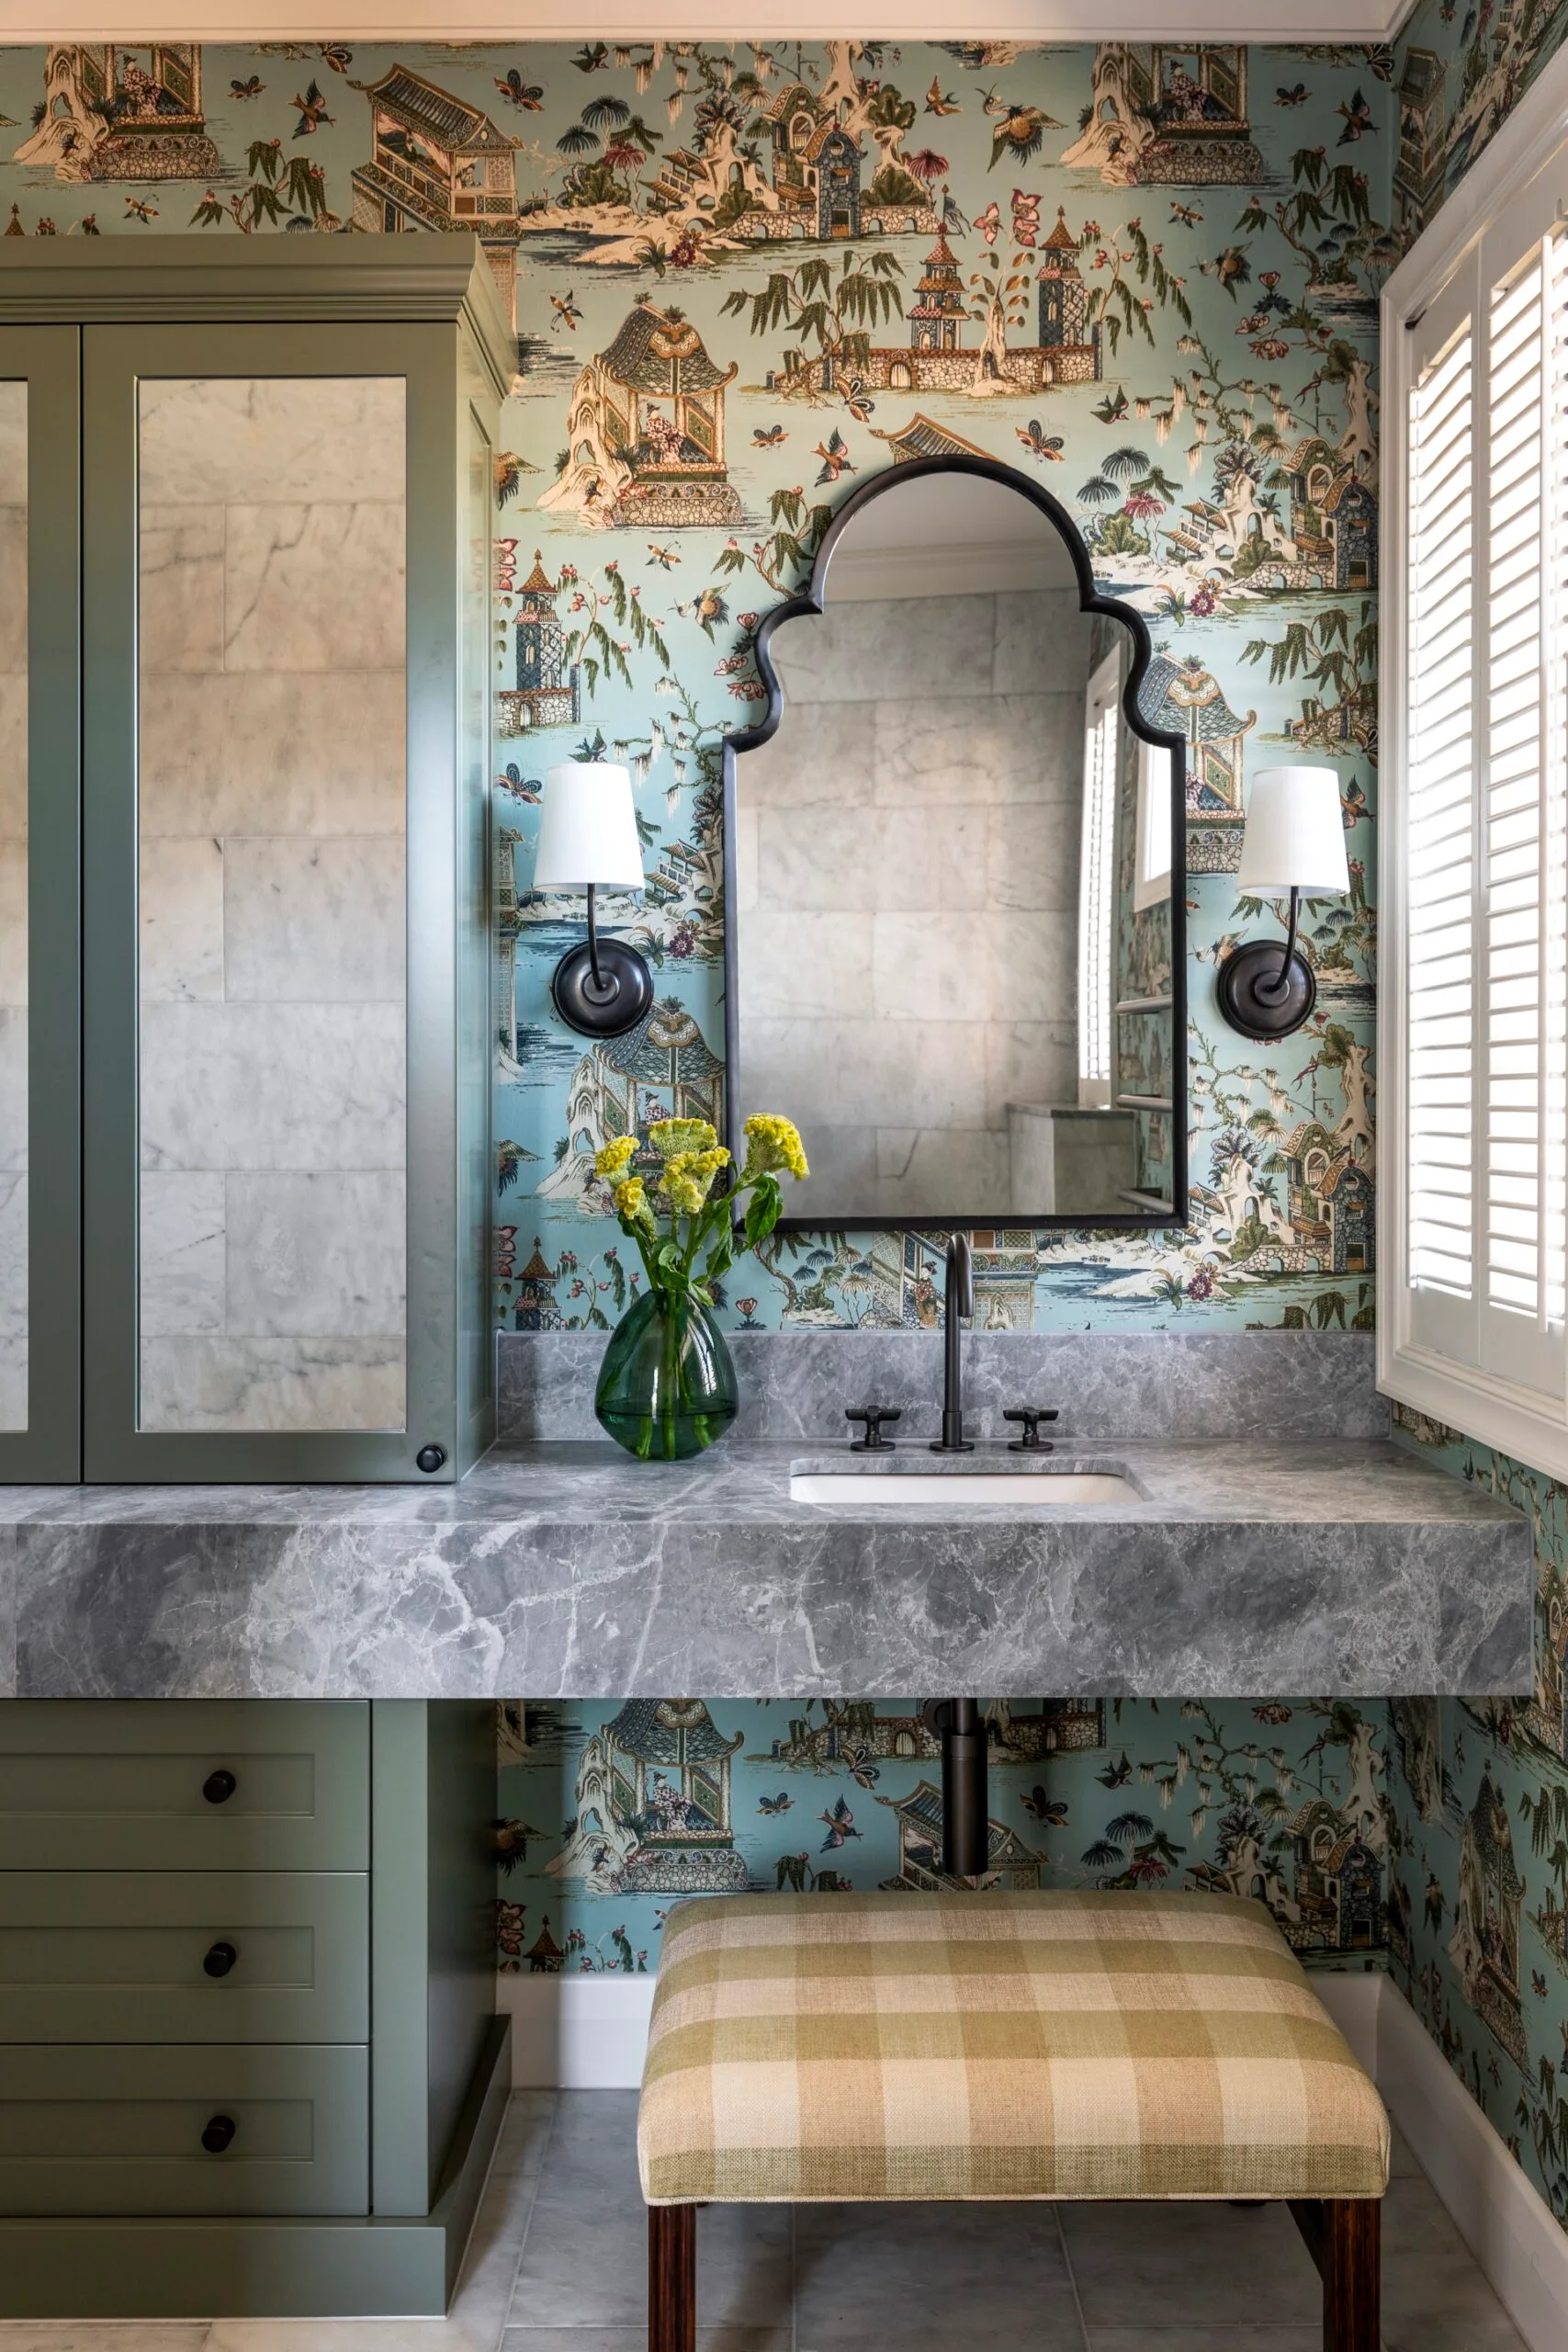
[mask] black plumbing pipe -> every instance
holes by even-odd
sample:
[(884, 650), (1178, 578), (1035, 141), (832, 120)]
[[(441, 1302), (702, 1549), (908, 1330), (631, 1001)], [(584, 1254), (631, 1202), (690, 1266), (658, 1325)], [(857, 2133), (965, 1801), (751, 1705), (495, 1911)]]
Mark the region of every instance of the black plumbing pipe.
[(943, 1869), (949, 1876), (977, 1878), (987, 1868), (988, 1857), (987, 1747), (986, 1730), (974, 1698), (959, 1698), (945, 1702), (942, 1712)]

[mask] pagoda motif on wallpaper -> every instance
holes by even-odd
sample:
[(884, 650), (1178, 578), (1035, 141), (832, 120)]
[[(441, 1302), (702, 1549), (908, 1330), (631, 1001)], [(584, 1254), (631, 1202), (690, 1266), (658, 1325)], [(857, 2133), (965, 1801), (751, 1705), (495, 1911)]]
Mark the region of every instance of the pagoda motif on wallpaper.
[(1524, 1888), (1515, 1856), (1507, 1806), (1489, 1773), (1483, 1771), (1476, 1798), (1465, 1820), (1460, 1846), (1458, 1898), (1454, 1933), (1446, 1949), (1460, 1973), (1466, 1999), (1517, 2064), (1524, 2062), (1525, 2043), (1519, 1976), (1520, 1915)]
[(495, 124), (486, 113), (399, 62), (374, 82), (354, 85), (365, 92), (371, 107), (372, 153), (351, 173), (353, 229), (395, 233), (416, 230), (470, 230), (478, 234), (508, 322), (516, 329), (516, 251), (520, 233), (513, 152), (521, 142)]
[[(876, 1802), (894, 1812), (898, 1832), (899, 1870), (878, 1883), (883, 1889), (919, 1892), (961, 1889), (971, 1883), (941, 1869), (943, 1810), (941, 1783), (922, 1779), (909, 1793), (897, 1797), (878, 1795)], [(1017, 1830), (1004, 1821), (988, 1816), (986, 1869), (981, 1882), (987, 1888), (1009, 1891), (1038, 1891), (1045, 1883), (1050, 1857), (1032, 1849)]]
[(1242, 716), (1233, 709), (1218, 680), (1195, 653), (1175, 658), (1164, 650), (1155, 652), (1140, 688), (1140, 709), (1152, 727), (1185, 739), (1187, 749), (1186, 806), (1189, 822), (1188, 865), (1194, 872), (1234, 872), (1238, 861), (1245, 818), (1243, 739), (1258, 721), (1255, 708)]
[(1095, 53), (1090, 109), (1082, 134), (1061, 156), (1066, 166), (1097, 167), (1107, 186), (1241, 186), (1258, 181), (1264, 166), (1247, 119), (1247, 49), (1237, 45), (1199, 46), (1118, 42), (1100, 46)]
[[(1102, 327), (1089, 322), (1090, 296), (1078, 266), (1078, 245), (1060, 209), (1055, 227), (1044, 241), (1035, 279), (1038, 291), (1037, 341), (1024, 345), (1009, 342), (1010, 312), (1003, 290), (994, 284), (976, 307), (982, 312), (974, 346), (967, 343), (966, 327), (973, 314), (961, 264), (945, 229), (939, 231), (905, 315), (909, 333), (908, 348), (874, 344), (854, 355), (853, 368), (865, 390), (963, 392), (976, 397), (1039, 392), (1055, 386), (1098, 381), (1102, 375)], [(837, 356), (827, 355), (814, 371), (820, 389), (831, 389), (842, 370)]]
[(658, 999), (640, 1023), (620, 1035), (595, 1042), (579, 1062), (569, 1087), (567, 1147), (552, 1170), (536, 1185), (539, 1197), (573, 1205), (584, 1216), (601, 1215), (601, 1184), (593, 1170), (594, 1154), (613, 1136), (639, 1130), (662, 1117), (698, 1118), (723, 1131), (723, 1063), (710, 1048), (696, 1020), (678, 997)]
[(702, 1699), (632, 1700), (582, 1747), (575, 1782), (577, 1812), (561, 1851), (547, 1866), (552, 1876), (581, 1880), (604, 1892), (673, 1895), (744, 1891), (750, 1882), (748, 1865), (734, 1846), (731, 1781), (733, 1761), (745, 1736), (721, 1734)]
[(44, 67), (45, 94), (32, 134), (17, 148), (14, 160), (20, 165), (50, 165), (62, 182), (131, 182), (220, 178), (224, 169), (217, 148), (208, 134), (202, 102), (201, 47), (190, 41), (164, 41), (130, 48), (111, 43), (64, 43), (50, 47)]
[(498, 732), (513, 736), (534, 729), (580, 724), (582, 711), (581, 661), (570, 658), (564, 627), (558, 608), (565, 580), (550, 581), (539, 548), (535, 548), (532, 570), (516, 592), (517, 602), (511, 617), (514, 657), (513, 682), (496, 696)]
[(662, 309), (644, 296), (633, 308), (608, 346), (581, 369), (573, 390), (567, 418), (568, 447), (557, 480), (537, 500), (541, 510), (571, 512), (594, 527), (730, 526), (741, 519), (740, 499), (728, 482), (725, 441), (725, 395), (739, 370), (736, 361), (721, 370), (710, 357), (699, 331), (680, 308)]

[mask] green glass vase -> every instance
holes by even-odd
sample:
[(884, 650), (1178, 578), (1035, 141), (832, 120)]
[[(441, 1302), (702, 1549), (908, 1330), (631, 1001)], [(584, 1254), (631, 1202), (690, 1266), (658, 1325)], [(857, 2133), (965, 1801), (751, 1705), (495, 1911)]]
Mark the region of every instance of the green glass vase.
[(595, 1413), (602, 1427), (626, 1451), (638, 1458), (668, 1461), (692, 1458), (714, 1443), (735, 1419), (739, 1400), (735, 1367), (724, 1338), (703, 1304), (687, 1294), (649, 1293), (637, 1300), (613, 1332), (603, 1361), (595, 1396)]

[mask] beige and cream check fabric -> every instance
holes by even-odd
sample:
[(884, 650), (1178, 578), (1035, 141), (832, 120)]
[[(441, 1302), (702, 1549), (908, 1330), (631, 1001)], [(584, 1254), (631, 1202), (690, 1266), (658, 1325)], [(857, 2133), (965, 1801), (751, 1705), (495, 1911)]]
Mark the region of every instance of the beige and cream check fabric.
[(638, 2120), (639, 2172), (648, 2202), (1030, 2199), (1379, 2198), (1388, 2185), (1389, 2126), (1382, 2103), (1261, 1903), (1205, 1894), (888, 1893), (732, 1897), (683, 1903), (670, 1915), (650, 2028)]

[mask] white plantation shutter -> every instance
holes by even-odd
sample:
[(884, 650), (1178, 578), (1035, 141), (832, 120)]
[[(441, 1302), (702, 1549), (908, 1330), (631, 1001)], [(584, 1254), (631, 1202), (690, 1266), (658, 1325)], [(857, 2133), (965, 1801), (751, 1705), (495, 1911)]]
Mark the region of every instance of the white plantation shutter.
[(1568, 1469), (1568, 233), (1557, 220), (1561, 167), (1528, 175), (1432, 291), (1403, 336), (1392, 596), (1399, 614), (1384, 876), (1393, 887), (1396, 1001), (1385, 1007), (1383, 1035), (1398, 1089), (1384, 1172), (1400, 1189), (1382, 1213), (1397, 1287), (1379, 1369), (1393, 1394), (1549, 1468)]

